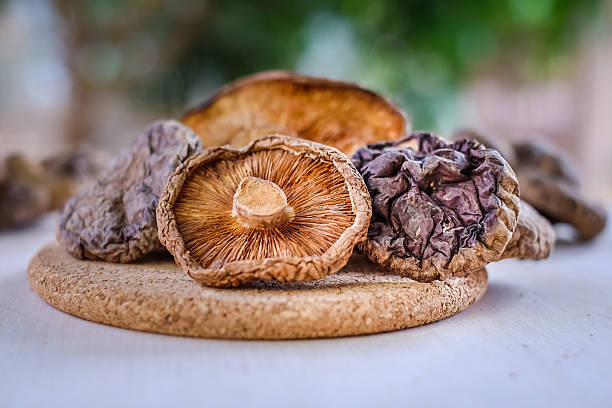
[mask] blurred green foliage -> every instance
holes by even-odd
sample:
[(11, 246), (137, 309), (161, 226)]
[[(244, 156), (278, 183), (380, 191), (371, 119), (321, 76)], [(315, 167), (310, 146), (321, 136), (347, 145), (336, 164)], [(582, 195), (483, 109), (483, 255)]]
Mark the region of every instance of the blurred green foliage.
[[(86, 32), (81, 42), (95, 44), (79, 57), (86, 70), (105, 66), (100, 85), (124, 87), (138, 101), (177, 113), (216, 87), (239, 76), (267, 69), (301, 70), (311, 74), (326, 75), (330, 72), (389, 94), (411, 113), (418, 128), (434, 127), (445, 103), (453, 98), (462, 83), (476, 75), (502, 71), (511, 78), (530, 80), (562, 74), (571, 68), (572, 53), (582, 29), (596, 25), (601, 4), (599, 0), (479, 0), (455, 1), (427, 0), (380, 0), (373, 2), (357, 0), (307, 1), (261, 0), (212, 0), (207, 2), (139, 0), (100, 0), (76, 2), (57, 0), (64, 17), (74, 19), (72, 27)], [(324, 44), (329, 41), (333, 52), (325, 51)]]

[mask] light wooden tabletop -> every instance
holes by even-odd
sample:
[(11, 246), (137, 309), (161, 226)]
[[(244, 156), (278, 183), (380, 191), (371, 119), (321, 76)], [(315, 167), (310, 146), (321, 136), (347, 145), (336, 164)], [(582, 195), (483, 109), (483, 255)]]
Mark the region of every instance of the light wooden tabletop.
[(484, 297), (468, 310), (444, 321), (398, 332), (351, 338), (299, 341), (229, 341), (183, 338), (136, 332), (92, 323), (67, 315), (46, 304), (31, 290), (26, 279), (27, 262), (40, 247), (54, 239), (55, 216), (49, 216), (29, 228), (0, 234), (0, 406), (114, 406), (184, 406), (190, 403), (209, 406), (444, 406), (583, 406), (612, 406), (612, 228), (608, 228), (600, 238), (588, 245), (557, 247), (550, 259), (538, 262), (507, 260), (489, 267), (490, 286)]

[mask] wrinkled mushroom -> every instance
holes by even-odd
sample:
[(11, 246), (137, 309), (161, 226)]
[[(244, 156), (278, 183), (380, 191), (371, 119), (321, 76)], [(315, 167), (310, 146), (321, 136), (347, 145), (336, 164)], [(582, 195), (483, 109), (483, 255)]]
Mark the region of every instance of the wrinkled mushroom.
[(346, 156), (334, 148), (304, 140), (280, 135), (272, 135), (255, 141), (239, 150), (227, 146), (207, 149), (192, 158), (177, 170), (170, 180), (160, 200), (157, 213), (160, 240), (174, 256), (176, 262), (197, 281), (209, 286), (229, 287), (259, 279), (286, 281), (305, 281), (319, 279), (342, 268), (348, 260), (356, 243), (364, 240), (371, 213), (371, 204), (367, 189), (357, 171)]
[(463, 130), (455, 133), (454, 139), (465, 137), (476, 140), (491, 148), (498, 150), (508, 160), (515, 171), (520, 184), (521, 198), (532, 205), (535, 209), (553, 223), (566, 223), (571, 225), (577, 230), (579, 240), (590, 240), (602, 232), (606, 225), (607, 219), (606, 211), (601, 207), (591, 202), (581, 193), (580, 180), (578, 173), (565, 154), (543, 142), (538, 143), (526, 142), (511, 144), (500, 138), (488, 137), (471, 130)]
[(518, 183), (512, 169), (496, 150), (485, 149), (479, 142), (464, 140), (448, 143), (431, 134), (420, 132), (400, 141), (374, 144), (361, 148), (353, 157), (353, 161), (363, 177), (372, 197), (373, 214), (366, 241), (358, 245), (358, 249), (373, 261), (400, 274), (422, 281), (428, 281), (466, 274), (491, 262), (498, 260), (510, 239), (516, 226), (519, 212)]
[(76, 258), (99, 260), (114, 262), (131, 262), (153, 251), (163, 248), (158, 240), (155, 213), (159, 197), (169, 178), (177, 167), (190, 157), (201, 150), (200, 138), (190, 129), (175, 121), (160, 121), (153, 124), (141, 135), (107, 167), (97, 182), (73, 197), (65, 204), (61, 212), (57, 236), (58, 240), (67, 251)]
[(204, 147), (229, 144), (235, 147), (245, 146), (252, 140), (273, 133), (280, 133), (333, 146), (350, 156), (362, 145), (387, 140), (395, 140), (405, 137), (411, 125), (403, 112), (391, 102), (379, 95), (355, 84), (305, 76), (279, 71), (269, 71), (242, 78), (222, 88), (211, 98), (185, 114), (181, 120), (200, 135)]

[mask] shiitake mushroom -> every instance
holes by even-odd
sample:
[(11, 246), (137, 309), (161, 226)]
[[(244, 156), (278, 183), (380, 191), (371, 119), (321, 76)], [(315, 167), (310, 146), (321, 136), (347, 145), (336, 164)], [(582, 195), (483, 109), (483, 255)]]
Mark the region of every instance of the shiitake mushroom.
[(518, 178), (521, 192), (521, 199), (533, 206), (537, 211), (553, 223), (566, 223), (574, 227), (580, 240), (590, 240), (600, 234), (606, 226), (607, 218), (605, 209), (590, 200), (582, 193), (578, 171), (564, 152), (543, 142), (527, 141), (512, 144), (499, 137), (483, 134), (472, 130), (464, 129), (455, 133), (453, 140), (469, 138), (480, 142), (486, 146), (498, 150), (509, 162), (515, 171)]
[(218, 146), (228, 144), (235, 147), (243, 147), (253, 140), (275, 132), (330, 145), (350, 156), (362, 145), (380, 141), (401, 139), (410, 131), (410, 123), (405, 113), (387, 99), (370, 90), (361, 87), (356, 84), (306, 76), (280, 71), (268, 71), (242, 78), (221, 88), (216, 94), (200, 105), (188, 111), (180, 120), (201, 136), (203, 147)]
[(136, 260), (151, 252), (163, 249), (157, 237), (155, 212), (159, 197), (170, 176), (178, 166), (201, 149), (199, 137), (190, 129), (176, 121), (158, 121), (150, 126), (104, 170), (97, 182), (72, 197), (62, 208), (57, 233), (57, 238), (61, 245), (75, 258), (127, 263)]
[(371, 214), (370, 197), (362, 178), (346, 156), (334, 148), (309, 141), (280, 135), (273, 135), (253, 141), (241, 150), (227, 146), (210, 148), (193, 157), (175, 171), (163, 193), (157, 209), (157, 221), (160, 240), (173, 255), (177, 263), (196, 280), (206, 285), (223, 287), (236, 286), (257, 279), (288, 281), (306, 281), (319, 279), (340, 269), (346, 264), (356, 244), (364, 240)]
[(485, 148), (479, 143), (468, 139), (449, 143), (429, 133), (419, 131), (400, 141), (379, 143), (362, 147), (353, 157), (353, 161), (363, 177), (372, 197), (373, 213), (367, 240), (357, 246), (371, 260), (393, 271), (420, 281), (427, 281), (465, 275), (500, 258), (517, 225), (519, 210), (518, 183), (512, 169), (497, 151)]

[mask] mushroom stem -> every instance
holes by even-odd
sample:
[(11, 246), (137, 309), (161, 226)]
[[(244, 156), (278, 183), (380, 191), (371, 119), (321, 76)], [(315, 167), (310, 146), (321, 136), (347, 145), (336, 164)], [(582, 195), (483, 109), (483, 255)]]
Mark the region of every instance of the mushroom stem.
[(286, 195), (280, 187), (273, 182), (259, 178), (250, 176), (242, 179), (233, 197), (233, 205), (232, 216), (241, 224), (247, 228), (255, 228), (260, 229), (277, 227), (291, 221), (294, 217), (294, 209), (287, 204)]

